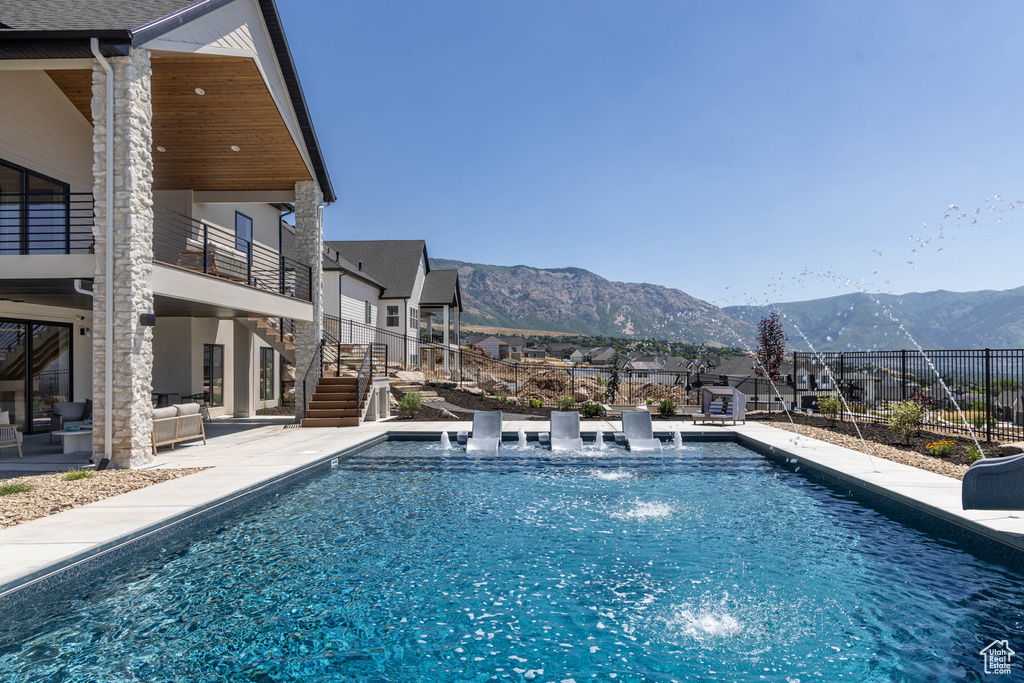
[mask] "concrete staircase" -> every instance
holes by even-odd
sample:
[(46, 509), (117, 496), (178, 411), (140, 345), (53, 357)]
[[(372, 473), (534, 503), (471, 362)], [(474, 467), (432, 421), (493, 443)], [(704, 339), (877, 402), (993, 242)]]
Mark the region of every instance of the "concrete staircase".
[(319, 381), (310, 401), (306, 416), (301, 422), (301, 427), (337, 427), (358, 426), (364, 412), (371, 384), (367, 386), (367, 390), (362, 397), (358, 397), (357, 377), (353, 376), (322, 377)]

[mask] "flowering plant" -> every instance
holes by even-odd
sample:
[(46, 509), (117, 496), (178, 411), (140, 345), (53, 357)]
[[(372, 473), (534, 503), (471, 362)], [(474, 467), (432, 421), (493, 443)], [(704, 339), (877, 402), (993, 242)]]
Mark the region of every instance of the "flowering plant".
[(939, 457), (946, 457), (951, 453), (956, 445), (954, 441), (946, 440), (939, 441), (930, 443), (925, 446), (928, 451)]

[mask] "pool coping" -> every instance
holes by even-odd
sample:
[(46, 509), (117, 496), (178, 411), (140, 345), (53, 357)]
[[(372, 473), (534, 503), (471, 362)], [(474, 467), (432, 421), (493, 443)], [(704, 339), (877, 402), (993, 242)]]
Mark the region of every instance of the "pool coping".
[[(450, 436), (472, 425), (468, 422), (381, 422), (343, 430), (332, 428), (273, 431), (265, 444), (270, 452), (254, 454), (235, 447), (209, 459), (220, 462), (207, 470), (0, 530), (0, 601), (17, 600), (67, 584), (84, 575), (94, 574), (105, 563), (115, 563), (172, 532), (242, 508), (246, 502), (331, 466), (331, 461), (364, 450), (384, 441), (436, 438), (445, 430)], [(1005, 511), (964, 511), (960, 506), (960, 481), (757, 423), (715, 426), (660, 422), (656, 434), (665, 438), (678, 429), (686, 442), (733, 441), (798, 471), (804, 468), (863, 493), (882, 498), (975, 535), (1024, 557), (1024, 520)], [(514, 440), (519, 428), (535, 439), (538, 432), (547, 431), (547, 421), (509, 421), (503, 431), (504, 441)], [(581, 423), (581, 434), (589, 441), (600, 427), (607, 438), (620, 427), (617, 420)], [(194, 466), (198, 464), (179, 451), (157, 466)], [(297, 454), (292, 451), (303, 446), (322, 448)], [(39, 541), (50, 533), (56, 540)]]

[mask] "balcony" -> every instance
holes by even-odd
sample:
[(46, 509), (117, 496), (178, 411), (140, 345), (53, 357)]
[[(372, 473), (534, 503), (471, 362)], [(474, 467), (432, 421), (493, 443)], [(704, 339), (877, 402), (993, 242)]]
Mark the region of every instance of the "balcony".
[(0, 255), (31, 255), (84, 254), (93, 253), (94, 202), (92, 193), (74, 193), (58, 191), (44, 192), (0, 193)]
[(153, 243), (154, 261), (219, 278), (265, 291), (280, 294), (305, 301), (311, 301), (311, 268), (272, 249), (261, 244), (240, 239), (231, 230), (175, 211), (154, 203)]

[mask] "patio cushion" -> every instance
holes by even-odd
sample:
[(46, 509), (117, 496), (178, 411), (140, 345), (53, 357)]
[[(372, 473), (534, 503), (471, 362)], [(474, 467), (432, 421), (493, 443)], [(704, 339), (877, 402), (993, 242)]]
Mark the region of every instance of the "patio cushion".
[(63, 418), (65, 422), (82, 420), (85, 414), (87, 404), (84, 402), (54, 402), (52, 409), (53, 413)]
[(169, 407), (153, 409), (153, 420), (157, 420), (177, 417), (177, 413), (176, 406), (171, 406)]
[(5, 425), (10, 423), (9, 411), (0, 411), (0, 425)]
[(200, 405), (197, 403), (186, 403), (173, 406), (176, 411), (177, 416), (200, 414)]

